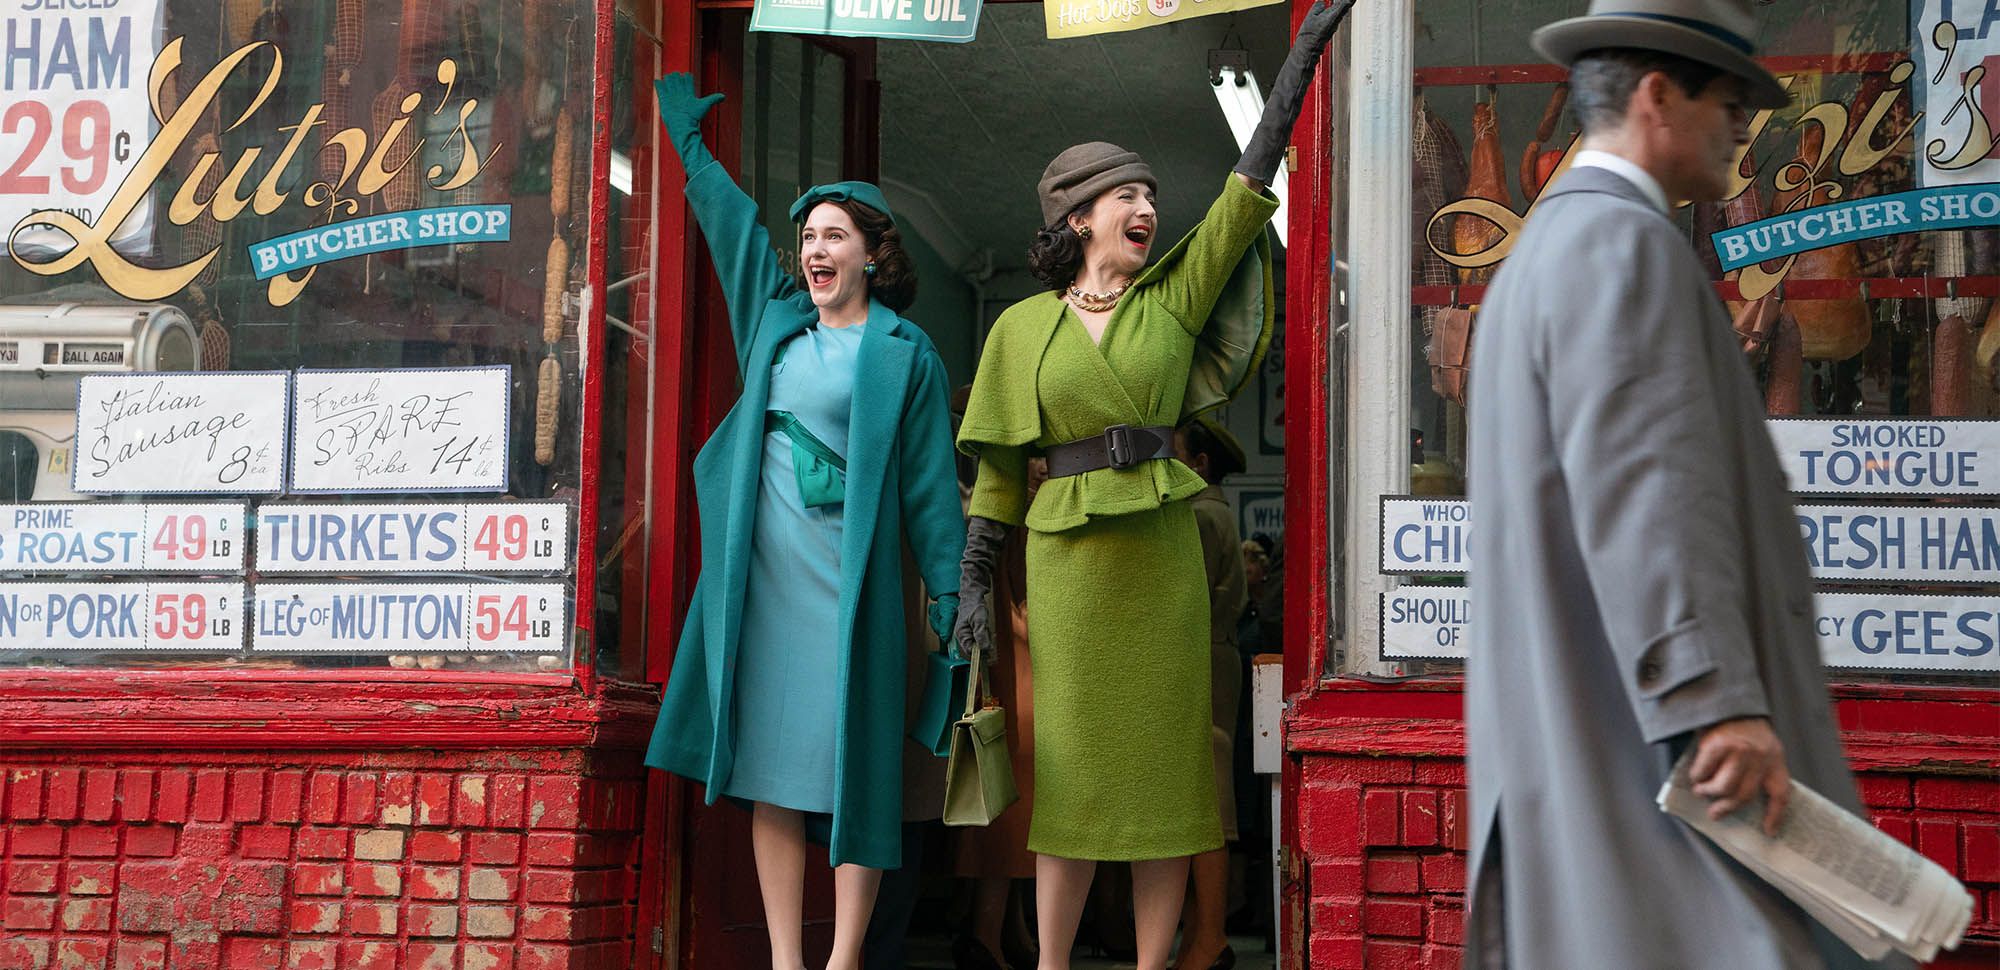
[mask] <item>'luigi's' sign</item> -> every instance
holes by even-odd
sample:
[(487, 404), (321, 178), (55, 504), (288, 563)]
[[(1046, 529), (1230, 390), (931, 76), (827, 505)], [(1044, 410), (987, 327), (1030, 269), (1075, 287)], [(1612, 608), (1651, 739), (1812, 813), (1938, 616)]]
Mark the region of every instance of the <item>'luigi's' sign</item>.
[(981, 0), (756, 0), (750, 24), (751, 30), (842, 36), (965, 43), (975, 39)]

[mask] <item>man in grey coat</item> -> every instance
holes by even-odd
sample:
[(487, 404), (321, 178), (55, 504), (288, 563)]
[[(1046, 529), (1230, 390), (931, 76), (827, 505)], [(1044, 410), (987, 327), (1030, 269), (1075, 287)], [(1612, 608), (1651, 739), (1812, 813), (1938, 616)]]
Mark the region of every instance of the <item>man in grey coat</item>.
[(1593, 0), (1589, 14), (1539, 29), (1532, 40), (1542, 55), (1571, 67), (1572, 100), (1585, 128), (1585, 149), (1539, 204), (1489, 291), (1480, 314), (1471, 381), (1470, 491), (1480, 519), (1471, 562), (1472, 611), (1466, 711), (1474, 831), (1465, 967), (1534, 970), (1853, 967), (1867, 964), (1798, 908), (1653, 803), (1676, 757), (1693, 748), (1692, 775), (1715, 816), (1763, 801), (1763, 824), (1774, 831), (1794, 778), (1853, 810), (1860, 808), (1831, 709), (1811, 620), (1812, 588), (1803, 545), (1751, 374), (1708, 276), (1670, 215), (1672, 200), (1720, 200), (1754, 110), (1786, 104), (1784, 88), (1750, 57), (1755, 24), (1748, 0)]

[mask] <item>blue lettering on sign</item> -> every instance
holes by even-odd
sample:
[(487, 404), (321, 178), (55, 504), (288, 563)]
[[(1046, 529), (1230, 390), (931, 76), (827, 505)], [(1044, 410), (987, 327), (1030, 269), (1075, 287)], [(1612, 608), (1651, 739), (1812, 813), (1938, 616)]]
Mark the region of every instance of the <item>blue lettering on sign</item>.
[(1816, 486), (1830, 485), (1842, 487), (1954, 488), (1979, 485), (1977, 451), (1898, 451), (1847, 449), (1840, 450), (1802, 449), (1797, 453), (1805, 465), (1804, 491), (1814, 491)]
[(266, 556), (272, 563), (345, 563), (450, 562), (458, 557), (460, 537), (455, 530), (460, 517), (457, 511), (388, 513), (347, 512), (331, 510), (306, 512), (266, 512), (260, 517), (266, 533)]
[(136, 594), (79, 593), (74, 595), (50, 594), (47, 601), (44, 636), (54, 639), (60, 627), (71, 639), (96, 639), (137, 638), (139, 634), (137, 618), (140, 595)]
[(372, 640), (379, 639), (431, 641), (463, 639), (463, 597), (436, 593), (417, 594), (352, 594), (333, 597), (328, 635), (335, 640)]
[(1930, 188), (1854, 199), (1778, 215), (1712, 234), (1711, 241), (1725, 271), (1753, 264), (1856, 241), (1911, 232), (2000, 225), (2000, 184), (1968, 184)]
[(78, 532), (44, 531), (25, 531), (18, 534), (15, 552), (15, 564), (19, 566), (69, 566), (114, 564), (138, 561), (134, 545), (142, 538), (135, 532), (99, 532), (88, 535)]
[(1892, 610), (1866, 609), (1854, 614), (1850, 637), (1853, 647), (1864, 655), (1950, 656), (1977, 657), (1990, 653), (2000, 641), (2000, 613), (1982, 610), (1968, 610), (1955, 616), (1945, 610), (1907, 609)]
[(20, 596), (13, 594), (0, 594), (0, 637), (19, 638), (18, 628), (21, 612)]
[[(82, 21), (67, 19), (54, 21), (44, 44), (43, 21), (24, 18), (8, 19), (0, 58), (4, 58), (4, 72), (0, 72), (1, 87), (10, 90), (24, 89), (31, 91), (54, 88), (59, 77), (73, 90), (88, 90), (130, 86), (132, 54), (131, 17), (117, 17), (113, 28), (108, 17), (92, 17)], [(74, 24), (85, 23), (84, 48), (79, 54)]]

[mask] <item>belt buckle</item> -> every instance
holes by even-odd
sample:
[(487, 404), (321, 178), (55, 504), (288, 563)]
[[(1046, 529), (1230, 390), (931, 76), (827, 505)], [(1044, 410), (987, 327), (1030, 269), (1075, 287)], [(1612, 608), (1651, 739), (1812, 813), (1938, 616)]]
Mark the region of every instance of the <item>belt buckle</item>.
[(1107, 452), (1111, 468), (1120, 470), (1132, 467), (1138, 463), (1133, 447), (1131, 437), (1132, 427), (1128, 424), (1116, 424), (1105, 428), (1104, 435), (1107, 445)]

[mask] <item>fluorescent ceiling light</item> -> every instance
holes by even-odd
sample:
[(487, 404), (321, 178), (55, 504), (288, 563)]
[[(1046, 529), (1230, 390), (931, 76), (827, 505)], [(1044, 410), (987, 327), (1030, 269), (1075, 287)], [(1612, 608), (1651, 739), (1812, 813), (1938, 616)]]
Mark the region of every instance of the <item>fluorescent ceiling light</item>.
[[(1212, 76), (1219, 79), (1211, 83), (1222, 112), (1240, 151), (1246, 148), (1263, 111), (1264, 99), (1253, 73), (1246, 67), (1231, 65), (1212, 70)], [(1286, 244), (1287, 218), (1287, 173), (1282, 165), (1269, 188), (1280, 205), (1273, 219), (1277, 240), (1282, 247)]]
[(614, 150), (610, 155), (609, 184), (615, 190), (628, 196), (632, 194), (633, 166), (630, 157)]

